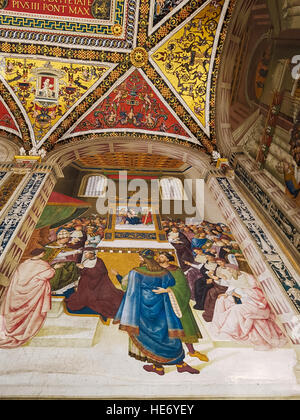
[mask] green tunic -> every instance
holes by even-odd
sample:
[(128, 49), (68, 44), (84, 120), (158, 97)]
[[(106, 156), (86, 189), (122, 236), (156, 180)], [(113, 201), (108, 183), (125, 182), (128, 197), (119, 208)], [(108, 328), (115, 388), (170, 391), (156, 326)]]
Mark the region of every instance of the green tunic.
[[(51, 290), (56, 291), (61, 289), (78, 280), (79, 275), (79, 271), (76, 263), (72, 261), (67, 262), (63, 263), (62, 267), (55, 269), (55, 275), (50, 280)], [(52, 248), (46, 246), (46, 251), (45, 255), (43, 259), (51, 264), (54, 258), (62, 251), (69, 251), (73, 249), (68, 248), (64, 247), (58, 248)], [(59, 245), (55, 242), (50, 245)]]
[(55, 275), (50, 280), (51, 289), (52, 291), (56, 291), (61, 289), (78, 280), (79, 275), (79, 271), (77, 267), (75, 262), (66, 262), (61, 268), (57, 268), (55, 271)]
[(170, 288), (174, 294), (182, 314), (182, 318), (180, 319), (185, 335), (186, 336), (180, 339), (185, 343), (190, 343), (190, 344), (198, 342), (199, 338), (202, 338), (202, 335), (200, 331), (191, 309), (189, 302), (191, 297), (191, 292), (187, 282), (187, 280), (182, 270), (178, 267), (174, 265), (170, 265), (167, 269), (171, 273), (175, 280), (175, 286), (171, 287)]

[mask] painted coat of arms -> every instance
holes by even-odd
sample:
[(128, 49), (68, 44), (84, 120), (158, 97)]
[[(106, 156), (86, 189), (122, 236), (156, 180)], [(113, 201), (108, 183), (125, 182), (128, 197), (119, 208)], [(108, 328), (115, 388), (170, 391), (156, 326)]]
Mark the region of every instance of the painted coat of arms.
[(35, 102), (41, 102), (58, 103), (59, 93), (59, 87), (60, 79), (64, 76), (64, 72), (58, 69), (54, 69), (49, 62), (45, 67), (38, 68), (33, 71), (36, 77), (36, 85)]
[(95, 19), (108, 20), (110, 19), (112, 4), (111, 0), (94, 0), (91, 6), (91, 13), (92, 15)]

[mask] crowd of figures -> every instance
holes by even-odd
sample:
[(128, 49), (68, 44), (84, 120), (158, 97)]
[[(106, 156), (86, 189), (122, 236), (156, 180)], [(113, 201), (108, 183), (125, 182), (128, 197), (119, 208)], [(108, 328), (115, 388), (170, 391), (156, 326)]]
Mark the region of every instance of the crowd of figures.
[(104, 318), (113, 318), (117, 311), (123, 298), (124, 292), (115, 287), (109, 276), (107, 269), (103, 261), (97, 257), (97, 247), (103, 238), (107, 220), (96, 216), (91, 216), (73, 220), (57, 229), (49, 230), (49, 241), (41, 247), (33, 249), (29, 258), (19, 265), (14, 274), (0, 306), (0, 348), (11, 348), (18, 347), (34, 337), (42, 326), (51, 307), (51, 295), (65, 296), (65, 302), (68, 310), (73, 311), (90, 310)]
[(90, 215), (92, 216), (74, 219), (62, 226), (56, 229), (51, 229), (49, 237), (50, 241), (55, 241), (58, 235), (62, 231), (67, 231), (69, 235), (69, 241), (70, 245), (74, 245), (79, 248), (86, 247), (92, 247), (96, 248), (104, 237), (104, 232), (106, 228), (107, 224), (107, 219), (100, 217), (97, 215)]
[(80, 269), (86, 259), (84, 251), (92, 251), (97, 249), (103, 238), (107, 222), (106, 218), (101, 218), (96, 215), (94, 216), (84, 217), (75, 219), (65, 224), (57, 229), (50, 230), (49, 235), (49, 242), (43, 245), (45, 248), (45, 253), (44, 260), (48, 262), (55, 270), (55, 274), (50, 281), (52, 291), (58, 294), (62, 293), (67, 289), (74, 286), (78, 279)]
[(202, 312), (202, 316), (205, 321), (211, 324), (213, 329), (220, 337), (250, 343), (259, 348), (265, 349), (280, 346), (286, 341), (275, 320), (275, 316), (254, 276), (248, 263), (228, 227), (221, 223), (216, 224), (205, 221), (197, 225), (188, 225), (180, 220), (176, 221), (168, 219), (161, 221), (169, 241), (173, 245), (177, 252), (179, 264), (185, 275), (191, 292), (191, 298), (194, 302), (193, 308)]
[[(184, 362), (186, 355), (183, 344), (187, 348), (189, 356), (208, 363), (208, 358), (194, 347), (202, 337), (201, 327), (192, 311), (191, 302), (195, 309), (200, 311), (205, 321), (210, 322), (218, 335), (228, 339), (245, 342), (259, 349), (270, 349), (284, 345), (287, 340), (276, 322), (275, 316), (232, 234), (226, 225), (206, 222), (196, 225), (186, 225), (183, 221), (162, 220), (163, 227), (177, 254), (179, 266), (173, 254), (165, 251), (155, 252), (149, 248), (139, 252), (140, 266), (124, 273), (122, 267), (110, 267), (110, 273), (97, 250), (107, 221), (96, 216), (74, 220), (51, 232), (52, 238), (43, 248), (33, 249), (30, 258), (24, 261), (15, 272), (0, 307), (0, 348), (14, 348), (26, 343), (40, 330), (51, 307), (51, 294), (64, 294), (66, 307), (72, 312), (88, 308), (105, 318), (109, 318), (129, 335), (129, 355), (139, 360), (152, 363), (142, 366), (146, 372), (164, 375), (164, 365), (176, 365), (178, 373), (196, 374), (200, 371)], [(120, 283), (120, 288), (113, 285), (112, 276)], [(93, 241), (94, 236), (100, 236), (100, 241)]]

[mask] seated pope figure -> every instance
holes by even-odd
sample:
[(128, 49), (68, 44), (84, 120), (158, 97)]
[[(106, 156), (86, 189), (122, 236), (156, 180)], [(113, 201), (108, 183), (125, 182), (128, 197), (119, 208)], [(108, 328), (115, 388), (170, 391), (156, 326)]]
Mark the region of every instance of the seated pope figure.
[(133, 209), (130, 209), (127, 214), (126, 220), (127, 224), (132, 225), (136, 225), (141, 224), (141, 219), (136, 213)]

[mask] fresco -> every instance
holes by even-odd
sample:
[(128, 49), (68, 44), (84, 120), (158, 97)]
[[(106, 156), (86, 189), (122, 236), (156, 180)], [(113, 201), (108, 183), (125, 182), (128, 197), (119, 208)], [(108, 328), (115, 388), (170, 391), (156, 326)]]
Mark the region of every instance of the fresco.
[(291, 152), (292, 156), (298, 167), (300, 166), (300, 112), (299, 112), (296, 117), (296, 122), (295, 120), (294, 126), (292, 130), (290, 143), (291, 147)]
[(40, 142), (53, 126), (58, 123), (63, 116), (68, 111), (81, 99), (82, 95), (89, 91), (100, 79), (110, 67), (102, 65), (77, 64), (31, 59), (13, 59), (6, 57), (2, 57), (0, 73), (3, 79), (9, 84), (29, 118), (36, 142)]
[(260, 100), (261, 96), (262, 96), (265, 84), (267, 79), (272, 53), (272, 49), (269, 45), (263, 52), (259, 62), (256, 69), (255, 78), (255, 95), (257, 100)]
[[(67, 32), (87, 33), (104, 36), (107, 35), (113, 35), (113, 27), (115, 24), (123, 26), (125, 18), (124, 11), (128, 12), (128, 4), (126, 0), (74, 0), (54, 1), (48, 0), (44, 1), (40, 0), (33, 0), (23, 1), (16, 0), (3, 3), (0, 25), (4, 25), (17, 28), (21, 26), (27, 29), (43, 29), (59, 31), (62, 33)], [(31, 19), (27, 19), (29, 15)]]
[[(256, 218), (251, 209), (249, 209), (246, 203), (234, 190), (229, 180), (221, 178), (217, 178), (217, 182), (222, 186), (227, 197), (242, 220), (261, 251), (268, 260), (271, 268), (273, 270), (279, 281), (290, 296), (293, 303), (298, 313), (300, 308), (299, 292), (300, 290), (297, 279), (297, 275), (294, 276), (289, 270), (284, 261), (284, 259), (280, 252), (276, 250), (271, 236), (256, 220)], [(284, 233), (287, 235), (288, 227), (290, 234), (290, 239), (294, 240), (294, 246), (299, 248), (299, 235), (298, 228), (287, 224), (288, 221), (279, 209), (270, 207), (272, 210), (272, 216), (275, 222), (280, 226), (280, 224), (284, 225), (285, 229)], [(259, 189), (253, 191), (254, 195), (258, 198), (262, 205), (266, 205), (266, 196), (263, 195), (257, 196)], [(255, 188), (257, 184), (253, 183)]]
[(286, 195), (290, 198), (292, 198), (299, 207), (300, 205), (300, 182), (297, 180), (298, 176), (298, 166), (297, 166), (293, 163), (286, 161), (288, 160), (283, 160), (277, 164), (276, 169), (277, 169), (279, 174), (283, 174)]
[(14, 119), (11, 114), (11, 113), (5, 104), (1, 99), (0, 101), (0, 116), (1, 114), (0, 121), (0, 126), (6, 129), (8, 129), (12, 132), (17, 133), (17, 135), (21, 135), (19, 134), (19, 130)]
[[(56, 47), (87, 46), (93, 50), (100, 47), (108, 49), (115, 48), (131, 49), (134, 43), (136, 23), (135, 18), (136, 11), (135, 0), (65, 0), (61, 2), (45, 1), (23, 1), (16, 0), (9, 3), (0, 16), (0, 27), (3, 31), (0, 35), (6, 40), (27, 37), (32, 40), (29, 50), (36, 48), (42, 49), (46, 55), (54, 44), (55, 53), (54, 57), (61, 56), (64, 50)], [(93, 55), (98, 55), (94, 52), (89, 52)], [(85, 54), (82, 50), (80, 55)]]
[(86, 117), (78, 124), (71, 134), (89, 131), (90, 130), (105, 130), (109, 129), (120, 130), (144, 130), (150, 132), (159, 132), (188, 138), (190, 137), (182, 125), (161, 100), (139, 71), (135, 70), (117, 87)]
[[(45, 174), (41, 173), (34, 173), (30, 178), (24, 187), (20, 195), (11, 208), (10, 208), (5, 217), (1, 222), (0, 227), (0, 255), (3, 253), (8, 243), (15, 232), (16, 229), (21, 222), (26, 212), (30, 206), (32, 200), (41, 187), (43, 182), (45, 178)], [(16, 180), (16, 175), (8, 179), (8, 185), (10, 189), (15, 188), (19, 180), (23, 178), (23, 174), (17, 175), (20, 179)], [(5, 190), (7, 183), (3, 187), (2, 193), (8, 193)], [(8, 198), (6, 194), (4, 197), (5, 203)]]
[[(173, 123), (165, 109), (158, 122), (152, 112), (144, 116), (141, 124), (139, 109), (134, 116), (128, 107), (120, 110), (126, 116), (121, 115), (122, 127), (115, 130), (114, 121), (108, 121), (113, 127), (105, 132), (106, 122), (100, 136), (127, 136), (124, 125), (128, 114), (129, 130), (134, 130), (137, 139), (145, 135), (150, 139), (162, 139), (166, 142), (186, 145), (211, 154), (215, 147), (214, 106), (210, 107), (214, 100), (221, 51), (225, 40), (226, 30), (234, 5), (230, 0), (189, 2), (185, 0), (173, 6), (165, 3), (170, 19), (160, 21), (158, 30), (151, 28), (155, 1), (141, 0), (138, 8), (135, 0), (96, 1), (26, 2), (15, 0), (4, 5), (0, 17), (0, 41), (3, 58), (0, 90), (7, 106), (14, 115), (18, 126), (23, 128), (20, 134), (25, 150), (30, 150), (36, 141), (50, 151), (58, 143), (73, 142), (74, 133), (70, 134), (74, 127), (74, 123), (85, 118), (100, 101), (104, 104), (112, 89), (121, 85), (134, 67), (138, 66), (141, 75), (145, 75), (150, 89), (154, 89), (160, 100), (173, 117)], [(80, 67), (82, 63), (91, 70), (92, 63), (102, 63), (111, 71), (85, 90), (73, 83), (68, 88), (68, 92), (57, 92), (57, 83), (62, 80), (62, 67), (57, 68), (56, 63), (69, 63), (70, 59)], [(27, 57), (29, 79), (34, 78), (30, 66), (34, 60), (38, 70), (49, 61), (58, 73), (49, 75), (46, 79), (40, 78), (37, 86), (25, 78), (24, 82), (13, 77), (22, 77), (23, 70), (7, 81), (4, 69), (11, 56), (15, 61), (26, 67), (23, 61)], [(19, 110), (19, 100), (30, 102), (35, 100), (34, 89), (39, 91), (38, 100), (50, 98), (52, 105), (57, 96), (72, 97), (74, 90), (81, 91), (81, 102), (73, 102), (63, 117), (61, 108), (45, 110), (40, 105)], [(109, 21), (93, 18), (69, 17), (67, 11), (69, 6), (88, 8), (94, 13), (106, 13), (111, 9), (111, 17)], [(168, 43), (171, 38), (178, 47), (176, 65), (180, 82), (169, 71), (168, 62), (173, 60), (168, 53)], [(38, 9), (51, 6), (59, 16), (24, 11), (24, 15), (16, 9), (23, 7), (31, 9), (33, 4)], [(155, 62), (155, 53), (161, 51), (165, 45), (167, 50), (163, 52), (166, 61)], [(65, 5), (66, 16), (56, 10)], [(200, 23), (204, 5), (207, 14), (203, 15), (203, 28)], [(36, 57), (46, 57), (37, 66)], [(137, 125), (143, 126), (147, 132), (139, 132)], [(184, 39), (181, 50), (177, 37)], [(33, 120), (38, 117), (37, 125), (32, 129)], [(191, 81), (187, 80), (187, 73), (191, 73)], [(80, 80), (80, 84), (86, 86), (85, 80)], [(143, 55), (142, 63), (136, 59)], [(110, 119), (115, 120), (113, 110)], [(76, 133), (78, 139), (83, 131)], [(166, 114), (169, 124), (164, 119)], [(85, 135), (92, 137), (92, 132)], [(205, 125), (201, 123), (203, 117)]]
[(168, 169), (170, 170), (179, 169), (185, 165), (182, 161), (165, 156), (152, 154), (152, 155), (145, 153), (127, 153), (121, 152), (111, 153), (107, 153), (100, 155), (91, 155), (80, 159), (76, 162), (83, 168), (120, 168), (149, 169)]
[[(1, 311), (5, 311), (5, 305), (16, 308), (6, 315), (9, 339), (5, 338), (0, 339), (0, 348), (15, 348), (33, 339), (43, 325), (45, 317), (39, 306), (19, 307), (20, 301), (14, 294), (14, 285), (24, 282), (27, 270), (36, 272), (36, 277), (45, 284), (38, 294), (34, 287), (28, 292), (37, 298), (49, 302), (51, 295), (61, 299), (65, 314), (72, 316), (94, 316), (100, 318), (107, 329), (112, 324), (119, 324), (119, 328), (129, 334), (130, 340), (129, 355), (139, 360), (155, 363), (153, 368), (143, 366), (146, 371), (161, 375), (166, 365), (172, 364), (186, 372), (196, 374), (197, 370), (184, 362), (184, 344), (191, 356), (207, 362), (207, 356), (194, 348), (202, 337), (201, 326), (205, 325), (214, 340), (223, 340), (245, 343), (257, 349), (267, 350), (283, 346), (286, 342), (285, 336), (275, 321), (275, 316), (229, 228), (223, 223), (213, 223), (206, 221), (192, 224), (183, 218), (159, 217), (159, 223), (155, 223), (151, 208), (131, 209), (120, 206), (113, 217), (105, 218), (96, 214), (82, 215), (74, 219), (65, 220), (61, 226), (56, 219), (56, 227), (44, 226), (42, 234), (37, 235), (25, 253), (31, 257), (24, 260), (15, 274)], [(128, 308), (134, 303), (138, 309), (142, 299), (149, 299), (149, 294), (153, 296), (147, 304), (157, 305), (160, 309), (155, 316), (157, 327), (161, 333), (161, 347), (154, 344), (151, 330), (141, 330), (140, 319), (137, 313), (132, 313)], [(145, 233), (159, 227), (165, 234), (165, 240), (160, 242), (146, 237), (116, 236), (113, 241), (108, 241), (105, 234), (107, 230)], [(150, 281), (153, 290), (136, 302), (131, 302), (134, 288), (134, 300), (141, 292), (137, 290), (137, 276), (141, 282)], [(164, 323), (165, 315), (169, 320), (170, 335), (166, 338)], [(25, 316), (25, 310), (27, 314), (23, 327), (14, 321), (15, 317)], [(21, 329), (22, 340), (19, 333), (13, 334)], [(144, 322), (149, 322), (146, 314)]]
[(154, 230), (155, 228), (154, 222), (152, 214), (152, 209), (148, 207), (137, 208), (118, 207), (116, 213), (116, 227), (115, 225), (116, 230), (125, 229), (141, 229)]
[(202, 10), (158, 48), (151, 57), (160, 70), (170, 83), (177, 93), (200, 122), (204, 128), (207, 124), (207, 84), (212, 63), (212, 55), (213, 55), (216, 32), (221, 21), (221, 12), (225, 1), (220, 1), (211, 3), (206, 6)]
[(0, 189), (0, 211), (2, 211), (5, 205), (9, 200), (11, 196), (14, 192), (17, 187), (24, 177), (24, 174), (13, 174), (12, 173), (6, 181), (7, 182), (2, 183)]
[(168, 17), (168, 16), (175, 8), (181, 4), (184, 0), (155, 0), (153, 7), (154, 11), (153, 22), (153, 26), (155, 26), (163, 20)]
[[(6, 2), (3, 6), (3, 10), (14, 12), (30, 13), (34, 13), (42, 15), (48, 15), (70, 17), (85, 18), (92, 19), (93, 17), (92, 8), (95, 8), (100, 2), (91, 0), (58, 2), (48, 1), (32, 0), (28, 0), (24, 2), (20, 1)], [(103, 17), (109, 17), (107, 10), (110, 11), (110, 6), (111, 1), (102, 2), (102, 13)], [(98, 6), (99, 10), (101, 8)]]
[[(46, 157), (37, 168), (27, 168), (8, 163), (11, 173), (0, 172), (0, 210), (4, 210), (0, 226), (1, 285), (0, 318), (1, 397), (77, 398), (160, 397), (176, 398), (197, 398), (274, 395), (280, 397), (297, 393), (296, 376), (298, 372), (296, 345), (299, 341), (298, 314), (300, 310), (300, 294), (295, 271), (284, 253), (269, 226), (263, 223), (232, 182), (213, 171), (205, 178), (211, 195), (205, 203), (205, 220), (196, 220), (181, 214), (161, 215), (148, 201), (136, 206), (123, 204), (131, 193), (114, 197), (118, 205), (114, 213), (99, 216), (95, 207), (96, 197), (85, 193), (84, 184), (91, 172), (104, 174), (110, 180), (117, 180), (120, 167), (130, 169), (128, 180), (136, 179), (136, 173), (144, 172), (147, 182), (179, 172), (181, 176), (204, 177), (209, 159), (196, 151), (211, 153), (217, 146), (215, 128), (215, 97), (221, 55), (235, 1), (225, 0), (104, 0), (4, 1), (0, 5), (0, 75), (1, 79), (0, 126), (22, 136), (22, 144), (28, 152), (33, 143), (45, 144)], [(244, 181), (263, 207), (267, 209), (278, 226), (283, 225), (285, 237), (298, 249), (300, 245), (296, 222), (286, 219), (280, 208), (274, 207), (259, 185), (237, 165), (235, 175)], [(291, 167), (284, 167), (286, 187), (296, 200), (300, 196)], [(298, 158), (297, 125), (291, 140), (294, 160)], [(142, 51), (144, 59), (140, 67), (132, 58)], [(66, 151), (55, 159), (56, 141)], [(174, 151), (165, 143), (186, 144), (186, 149), (179, 147)], [(82, 176), (72, 180), (65, 178), (80, 171)], [(19, 6), (31, 16), (29, 20), (18, 10)], [(261, 66), (259, 75), (265, 78), (267, 69)], [(59, 188), (49, 196), (58, 177)], [(67, 171), (65, 164), (78, 158)], [(82, 192), (74, 193), (81, 180)], [(187, 163), (170, 158), (168, 153)], [(110, 141), (100, 142), (105, 135)]]

